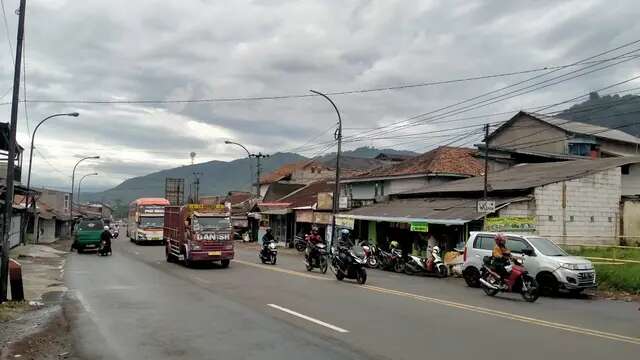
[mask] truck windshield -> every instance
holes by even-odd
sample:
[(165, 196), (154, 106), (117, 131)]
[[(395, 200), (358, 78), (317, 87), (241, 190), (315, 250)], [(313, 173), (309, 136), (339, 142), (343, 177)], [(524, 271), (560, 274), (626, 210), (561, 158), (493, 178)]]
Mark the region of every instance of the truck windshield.
[(102, 231), (104, 226), (102, 222), (98, 220), (94, 220), (96, 221), (82, 221), (79, 225), (79, 229), (85, 231), (98, 230)]
[(193, 226), (195, 230), (214, 229), (221, 229), (228, 228), (230, 225), (229, 219), (225, 217), (199, 217), (197, 216), (193, 218)]
[(164, 218), (162, 217), (140, 217), (140, 227), (143, 228), (162, 228), (164, 223)]
[(539, 237), (528, 237), (528, 239), (535, 248), (543, 254), (549, 256), (567, 256), (567, 253), (558, 246), (553, 242), (545, 238)]

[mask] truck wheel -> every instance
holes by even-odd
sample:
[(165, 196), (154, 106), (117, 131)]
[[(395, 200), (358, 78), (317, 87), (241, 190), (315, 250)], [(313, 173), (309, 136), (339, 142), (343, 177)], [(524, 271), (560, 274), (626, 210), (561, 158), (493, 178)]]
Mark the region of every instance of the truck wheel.
[(225, 259), (221, 261), (221, 264), (222, 268), (228, 268), (230, 264), (230, 260), (229, 259)]
[(165, 250), (166, 260), (167, 262), (172, 263), (176, 261), (176, 260), (173, 254), (171, 254), (168, 246), (165, 246)]

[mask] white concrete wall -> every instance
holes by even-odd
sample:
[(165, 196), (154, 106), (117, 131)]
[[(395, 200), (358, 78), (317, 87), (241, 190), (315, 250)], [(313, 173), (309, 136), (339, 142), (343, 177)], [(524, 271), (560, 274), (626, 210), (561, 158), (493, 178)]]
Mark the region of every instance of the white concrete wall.
[(631, 164), (629, 168), (629, 175), (622, 175), (622, 195), (640, 195), (640, 164)]
[(535, 216), (535, 203), (534, 199), (529, 201), (524, 201), (513, 203), (503, 208), (498, 211), (499, 216), (504, 217), (522, 217)]
[(640, 242), (640, 200), (625, 200), (623, 208), (623, 226), (622, 235), (630, 237), (625, 240), (629, 246)]
[(55, 219), (44, 219), (40, 218), (38, 223), (40, 231), (40, 234), (38, 238), (38, 243), (49, 243), (55, 241)]
[[(546, 236), (559, 243), (608, 244), (618, 244), (620, 206), (619, 205), (621, 196), (621, 178), (620, 167), (566, 182), (566, 206), (563, 212), (563, 183), (556, 183), (535, 188), (536, 225), (538, 234)], [(563, 236), (563, 227), (565, 231), (567, 236)]]

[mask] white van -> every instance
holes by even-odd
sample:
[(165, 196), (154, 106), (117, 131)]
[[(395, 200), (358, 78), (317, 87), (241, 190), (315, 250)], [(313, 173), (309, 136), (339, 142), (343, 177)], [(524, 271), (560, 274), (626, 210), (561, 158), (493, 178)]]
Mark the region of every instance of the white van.
[[(530, 253), (525, 262), (525, 268), (537, 280), (542, 291), (548, 293), (553, 293), (560, 289), (566, 289), (573, 293), (579, 293), (585, 289), (596, 287), (596, 275), (592, 263), (584, 258), (569, 255), (551, 240), (536, 235), (506, 234), (506, 247), (515, 255), (524, 256), (523, 253)], [(463, 276), (468, 286), (473, 287), (479, 287), (480, 270), (483, 264), (483, 256), (492, 256), (492, 251), (495, 244), (495, 232), (472, 232), (465, 246), (464, 253)]]

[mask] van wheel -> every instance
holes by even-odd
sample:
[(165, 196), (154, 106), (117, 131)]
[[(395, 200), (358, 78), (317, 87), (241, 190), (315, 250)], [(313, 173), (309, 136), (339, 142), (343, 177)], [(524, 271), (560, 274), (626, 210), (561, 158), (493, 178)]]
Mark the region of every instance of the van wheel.
[(480, 286), (480, 281), (479, 283), (480, 275), (480, 274), (478, 270), (474, 267), (471, 266), (469, 267), (463, 271), (463, 277), (468, 287), (476, 288)]
[(556, 295), (558, 291), (559, 286), (557, 280), (553, 274), (544, 272), (537, 275), (537, 280), (539, 287), (540, 293), (547, 296), (552, 295)]
[(221, 264), (222, 268), (228, 268), (230, 264), (230, 260), (228, 259), (223, 259), (225, 260), (221, 260)]

